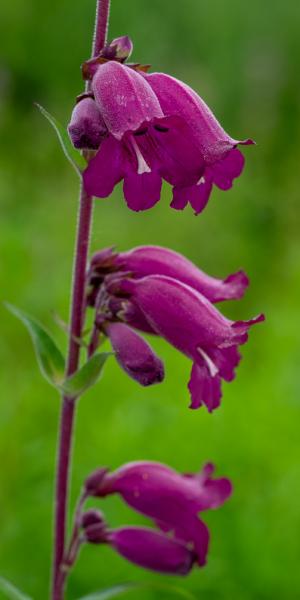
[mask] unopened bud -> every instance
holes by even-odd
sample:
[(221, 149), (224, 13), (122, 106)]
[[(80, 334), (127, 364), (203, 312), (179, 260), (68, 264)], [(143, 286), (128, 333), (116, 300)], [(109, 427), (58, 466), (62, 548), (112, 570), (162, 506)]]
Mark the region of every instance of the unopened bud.
[(81, 518), (81, 526), (84, 531), (84, 535), (86, 540), (90, 543), (97, 544), (106, 542), (107, 534), (107, 529), (105, 521), (103, 514), (99, 511), (92, 509), (90, 509), (83, 514)]
[(79, 149), (98, 149), (102, 140), (107, 133), (107, 130), (99, 109), (95, 101), (92, 98), (88, 97), (81, 100), (74, 108), (68, 128), (68, 132), (74, 146)]

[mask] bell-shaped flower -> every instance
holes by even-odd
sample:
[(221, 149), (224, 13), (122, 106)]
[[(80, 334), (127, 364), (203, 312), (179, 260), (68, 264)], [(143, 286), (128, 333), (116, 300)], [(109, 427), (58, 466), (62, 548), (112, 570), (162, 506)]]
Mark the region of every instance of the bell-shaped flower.
[(85, 97), (76, 104), (72, 114), (70, 122), (68, 126), (68, 132), (75, 148), (82, 149), (98, 149), (101, 142), (107, 134), (107, 129), (102, 117), (99, 109), (94, 100), (90, 97)]
[(146, 320), (154, 331), (187, 356), (193, 361), (193, 365), (189, 388), (191, 395), (191, 408), (197, 408), (204, 404), (210, 412), (220, 404), (221, 392), (221, 380), (231, 381), (235, 376), (234, 370), (238, 365), (240, 358), (238, 351), (238, 346), (245, 343), (248, 337), (247, 333), (250, 326), (265, 319), (260, 315), (251, 320), (234, 322), (225, 317), (199, 292), (187, 285), (170, 277), (159, 275), (153, 275), (138, 279), (121, 279), (111, 284), (111, 293), (124, 294), (124, 305), (127, 297), (144, 315)]
[(134, 278), (139, 279), (151, 275), (164, 275), (178, 280), (188, 285), (201, 293), (213, 303), (231, 299), (241, 299), (250, 282), (243, 271), (239, 271), (230, 275), (225, 279), (214, 278), (207, 274), (181, 254), (165, 247), (150, 245), (152, 246), (140, 246), (125, 252), (116, 253), (112, 248), (95, 253), (91, 260), (90, 269), (90, 277), (97, 281), (97, 275), (104, 275), (109, 269), (113, 272), (118, 271), (130, 272)]
[(98, 107), (109, 134), (103, 141), (97, 154), (91, 160), (83, 175), (85, 187), (89, 194), (103, 198), (110, 195), (115, 185), (124, 178), (124, 195), (129, 207), (137, 211), (150, 208), (159, 200), (162, 178), (175, 187), (171, 206), (181, 210), (189, 201), (197, 214), (202, 211), (207, 202), (213, 183), (222, 189), (229, 189), (234, 178), (241, 174), (244, 163), (243, 155), (235, 148), (238, 143), (248, 144), (250, 140), (239, 142), (227, 135), (206, 105), (196, 93), (187, 86), (174, 78), (158, 73), (150, 75), (142, 73), (139, 69), (111, 59), (103, 64), (96, 64), (92, 80), (92, 90)]
[(206, 465), (199, 475), (182, 475), (165, 465), (153, 462), (137, 462), (127, 464), (112, 473), (101, 469), (93, 473), (86, 481), (85, 487), (87, 495), (101, 497), (116, 493), (120, 494), (126, 503), (135, 510), (151, 518), (161, 530), (166, 532), (170, 531), (174, 532), (176, 539), (186, 542), (190, 542), (198, 557), (199, 565), (205, 564), (209, 540), (209, 533), (207, 527), (197, 516), (199, 512), (210, 509), (215, 509), (222, 505), (232, 493), (232, 487), (230, 481), (224, 478), (212, 480), (214, 468), (211, 464)]
[(191, 570), (194, 564), (197, 560), (197, 555), (195, 551), (189, 548), (188, 544), (174, 538), (172, 538), (168, 535), (145, 527), (128, 526), (110, 530), (107, 535), (106, 542), (119, 554), (131, 562), (141, 567), (154, 571), (166, 574), (175, 575), (187, 575)]
[(143, 386), (148, 386), (162, 381), (164, 377), (164, 366), (162, 362), (154, 352), (148, 343), (136, 332), (131, 329), (128, 325), (118, 322), (112, 322), (105, 325), (105, 331), (109, 338), (116, 355), (117, 360), (120, 365), (129, 376)]
[(169, 181), (175, 185), (171, 207), (182, 210), (189, 202), (197, 214), (203, 210), (209, 198), (213, 184), (223, 190), (229, 190), (232, 186), (233, 180), (241, 174), (244, 166), (244, 157), (236, 147), (239, 144), (246, 145), (254, 143), (249, 139), (241, 141), (231, 138), (224, 130), (202, 98), (189, 86), (173, 77), (162, 73), (153, 73), (146, 76), (148, 82), (158, 98), (162, 109), (166, 116), (178, 116), (184, 119), (189, 128), (189, 138), (197, 148), (199, 161), (203, 168), (198, 181), (189, 185), (176, 185), (176, 181)]

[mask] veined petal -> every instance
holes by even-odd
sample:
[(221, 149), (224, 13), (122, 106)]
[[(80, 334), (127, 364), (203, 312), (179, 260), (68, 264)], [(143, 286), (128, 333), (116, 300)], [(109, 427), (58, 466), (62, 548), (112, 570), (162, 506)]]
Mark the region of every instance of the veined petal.
[(113, 136), (120, 140), (127, 131), (136, 131), (145, 121), (149, 121), (155, 117), (159, 118), (164, 116), (157, 98), (155, 94), (145, 78), (136, 71), (122, 64), (115, 61), (111, 61), (99, 66), (93, 79), (92, 88), (99, 108), (104, 121), (108, 129)]

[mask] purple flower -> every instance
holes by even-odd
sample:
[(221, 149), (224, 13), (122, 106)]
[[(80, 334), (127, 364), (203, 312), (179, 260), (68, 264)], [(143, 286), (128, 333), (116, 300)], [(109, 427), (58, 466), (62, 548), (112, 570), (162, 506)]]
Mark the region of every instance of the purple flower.
[(139, 383), (144, 386), (148, 386), (162, 381), (164, 377), (164, 367), (162, 362), (153, 351), (147, 342), (127, 325), (123, 323), (114, 322), (106, 325), (105, 330), (110, 340), (118, 362), (128, 375)]
[(102, 469), (95, 472), (86, 480), (86, 490), (89, 495), (103, 497), (115, 493), (120, 494), (127, 504), (137, 511), (151, 518), (160, 529), (165, 532), (173, 532), (176, 539), (189, 544), (197, 555), (199, 564), (205, 565), (209, 539), (209, 533), (207, 527), (197, 516), (199, 512), (209, 509), (215, 509), (222, 505), (231, 494), (232, 488), (230, 481), (224, 478), (213, 480), (212, 476), (214, 469), (213, 465), (209, 464), (197, 475), (181, 475), (172, 469), (162, 464), (153, 462), (138, 462), (127, 464), (112, 473), (106, 472)]
[(89, 97), (85, 97), (76, 104), (71, 117), (71, 120), (68, 126), (68, 131), (73, 144), (77, 149), (98, 149), (102, 140), (107, 134), (107, 130), (99, 109), (93, 99)]
[(210, 276), (201, 270), (184, 256), (170, 249), (158, 246), (140, 246), (126, 252), (117, 253), (110, 249), (105, 249), (97, 253), (92, 257), (90, 269), (90, 274), (96, 276), (97, 272), (102, 273), (108, 270), (130, 272), (135, 279), (139, 279), (151, 275), (163, 275), (171, 277), (188, 285), (201, 293), (213, 303), (229, 299), (238, 299), (242, 297), (249, 284), (249, 280), (243, 270), (230, 275), (224, 280), (218, 279)]
[[(126, 304), (126, 297), (143, 313), (146, 320), (154, 331), (187, 356), (193, 361), (193, 365), (189, 388), (191, 395), (191, 408), (197, 408), (204, 404), (210, 412), (220, 405), (221, 391), (221, 380), (231, 381), (235, 376), (234, 369), (238, 365), (240, 358), (238, 351), (238, 346), (245, 343), (248, 337), (247, 333), (250, 326), (265, 319), (260, 315), (251, 320), (234, 322), (225, 317), (199, 292), (187, 285), (170, 277), (159, 275), (152, 275), (139, 279), (122, 279), (112, 282), (108, 289), (113, 294), (120, 294), (124, 296), (123, 304)], [(127, 315), (124, 308), (123, 314)]]
[(173, 207), (178, 209), (190, 202), (196, 213), (201, 212), (207, 202), (213, 182), (224, 190), (231, 187), (233, 179), (241, 173), (244, 163), (243, 156), (235, 148), (238, 142), (226, 134), (202, 100), (188, 86), (168, 76), (161, 74), (146, 75), (134, 68), (111, 59), (103, 64), (97, 64), (92, 81), (92, 88), (96, 102), (108, 132), (95, 157), (91, 159), (83, 175), (84, 183), (88, 194), (103, 198), (109, 196), (117, 183), (124, 179), (124, 195), (129, 207), (136, 211), (150, 209), (160, 198), (162, 178), (174, 186)]
[(115, 551), (125, 558), (141, 567), (166, 574), (177, 575), (187, 575), (192, 568), (194, 563), (197, 559), (196, 553), (188, 547), (188, 545), (167, 535), (145, 527), (135, 527), (131, 526), (110, 530), (107, 536), (107, 541)]
[(146, 76), (149, 83), (159, 100), (162, 110), (166, 116), (177, 116), (183, 118), (188, 125), (190, 138), (197, 149), (199, 162), (202, 166), (202, 171), (198, 181), (187, 185), (180, 184), (175, 186), (171, 207), (182, 210), (189, 202), (197, 214), (202, 211), (208, 200), (213, 184), (223, 190), (229, 190), (232, 186), (233, 180), (241, 174), (244, 166), (244, 158), (240, 151), (235, 148), (239, 144), (246, 145), (254, 143), (250, 139), (239, 141), (232, 138), (226, 133), (205, 103), (195, 91), (181, 81), (163, 73), (153, 73)]

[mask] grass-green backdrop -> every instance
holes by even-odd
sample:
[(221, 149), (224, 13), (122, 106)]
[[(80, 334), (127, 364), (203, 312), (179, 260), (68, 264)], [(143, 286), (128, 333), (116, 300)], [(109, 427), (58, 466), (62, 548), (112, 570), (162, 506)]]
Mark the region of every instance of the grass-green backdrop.
[[(212, 540), (208, 565), (182, 580), (161, 577), (136, 568), (107, 549), (85, 548), (70, 579), (68, 598), (73, 600), (89, 592), (124, 581), (163, 581), (181, 586), (201, 600), (295, 600), (300, 597), (300, 511), (299, 372), (300, 340), (299, 141), (300, 105), (299, 70), (300, 40), (299, 34), (300, 0), (254, 0), (247, 2), (240, 0), (112, 0), (110, 38), (129, 33), (134, 42), (134, 59), (187, 81), (205, 98), (228, 131), (236, 138), (254, 137), (258, 146), (246, 148), (246, 170), (230, 192), (215, 191), (205, 212), (196, 219), (189, 208), (181, 214), (169, 209), (170, 189), (166, 187), (162, 201), (148, 213), (136, 214), (128, 211), (118, 188), (108, 200), (96, 200), (92, 249), (115, 244), (121, 249), (148, 243), (167, 245), (187, 255), (211, 274), (223, 276), (243, 266), (251, 278), (251, 287), (244, 301), (222, 305), (225, 314), (234, 318), (249, 317), (264, 310), (267, 322), (252, 329), (235, 382), (225, 385), (222, 407), (213, 414), (189, 411), (186, 386), (190, 363), (161, 340), (153, 343), (166, 362), (166, 381), (161, 385), (144, 390), (128, 378), (111, 359), (100, 384), (81, 400), (78, 413), (72, 488), (72, 503), (86, 474), (100, 464), (116, 467), (126, 461), (144, 458), (163, 461), (180, 470), (196, 470), (207, 460), (217, 463), (219, 473), (233, 478), (235, 495), (221, 510), (204, 515), (211, 528)], [(14, 303), (43, 320), (64, 347), (67, 340), (52, 319), (52, 310), (67, 320), (78, 187), (78, 180), (63, 155), (51, 128), (32, 104), (36, 100), (66, 124), (76, 95), (82, 90), (79, 66), (89, 55), (95, 0), (13, 0), (2, 3), (0, 23), (1, 54), (0, 77), (1, 142), (1, 298)], [(0, 496), (0, 573), (38, 600), (47, 599), (51, 548), (53, 480), (59, 399), (39, 374), (27, 332), (1, 305)], [(111, 525), (145, 522), (114, 498), (102, 503)], [(171, 598), (172, 593), (154, 592), (135, 594), (138, 599)]]

